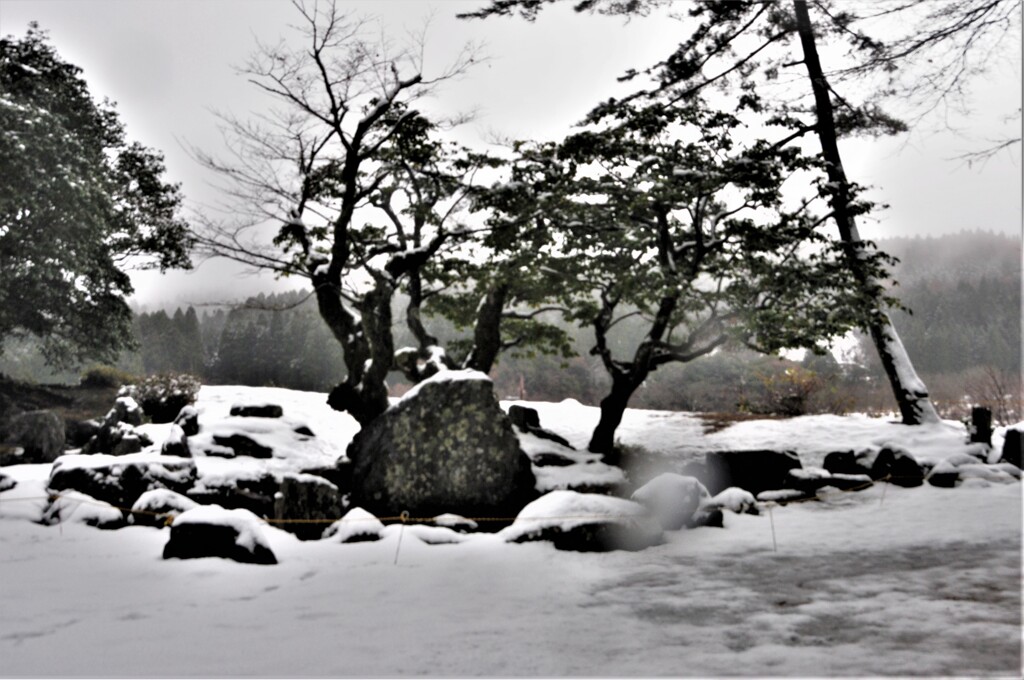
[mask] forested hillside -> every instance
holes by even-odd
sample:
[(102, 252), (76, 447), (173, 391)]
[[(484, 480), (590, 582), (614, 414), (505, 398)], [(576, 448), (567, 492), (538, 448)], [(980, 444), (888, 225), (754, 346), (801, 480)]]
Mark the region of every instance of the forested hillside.
[[(893, 272), (900, 285), (893, 288), (909, 311), (896, 311), (892, 318), (924, 379), (948, 414), (956, 409), (965, 393), (979, 400), (994, 390), (1019, 390), (1021, 331), (1021, 239), (984, 232), (964, 232), (940, 237), (883, 240), (879, 245), (900, 260)], [(297, 292), (252, 297), (234, 308), (190, 308), (136, 313), (133, 327), (140, 349), (122, 356), (119, 367), (131, 373), (186, 372), (197, 374), (207, 383), (282, 386), (298, 389), (328, 391), (345, 371), (341, 350), (320, 318), (309, 293)], [(736, 349), (725, 350), (686, 365), (665, 367), (652, 375), (630, 403), (638, 407), (687, 410), (773, 412), (886, 408), (888, 398), (872, 346), (861, 342), (861, 366), (840, 366), (830, 357), (809, 357), (801, 364)], [(588, 353), (593, 342), (588, 331), (566, 326), (578, 356), (572, 358), (512, 353), (502, 356), (493, 372), (499, 396), (558, 401), (570, 397), (595, 405), (606, 392), (608, 379), (598, 360)], [(78, 373), (47, 373), (33, 342), (23, 341), (10, 347), (0, 365), (0, 371), (17, 378), (48, 382), (77, 382)], [(428, 318), (432, 332), (447, 341), (460, 334), (448, 321)], [(635, 329), (626, 321), (610, 339), (622, 347), (637, 342)], [(401, 323), (395, 329), (398, 346), (415, 343)], [(396, 395), (408, 388), (400, 374), (393, 373), (389, 382)], [(403, 299), (395, 302), (395, 319), (402, 319)]]

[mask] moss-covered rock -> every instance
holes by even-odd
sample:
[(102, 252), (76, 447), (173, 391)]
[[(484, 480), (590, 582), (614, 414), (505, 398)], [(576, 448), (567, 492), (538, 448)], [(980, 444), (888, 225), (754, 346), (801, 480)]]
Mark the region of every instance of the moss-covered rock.
[(353, 464), (353, 503), (383, 517), (394, 516), (408, 510), (413, 516), (429, 516), (454, 511), (465, 516), (513, 516), (536, 495), (534, 478), (529, 460), (521, 450), (509, 420), (494, 397), (491, 381), (478, 372), (452, 371), (440, 374), (421, 384), (398, 404), (364, 428), (353, 441), (347, 452)]

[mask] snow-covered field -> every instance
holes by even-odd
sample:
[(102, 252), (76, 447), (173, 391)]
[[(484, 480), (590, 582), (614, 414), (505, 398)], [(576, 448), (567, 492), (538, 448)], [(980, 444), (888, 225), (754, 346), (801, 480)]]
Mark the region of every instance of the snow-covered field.
[[(549, 543), (508, 544), (488, 534), (455, 545), (428, 545), (398, 526), (389, 527), (383, 540), (371, 543), (305, 542), (269, 525), (262, 530), (280, 564), (270, 566), (244, 565), (220, 559), (162, 560), (169, 530), (134, 526), (107, 532), (70, 521), (58, 526), (38, 525), (49, 466), (16, 466), (2, 469), (20, 483), (0, 496), (0, 676), (644, 676), (1019, 675), (1021, 670), (1021, 485), (972, 480), (954, 489), (877, 485), (863, 492), (829, 494), (824, 501), (776, 507), (757, 516), (726, 513), (725, 527), (668, 532), (666, 544), (639, 552), (579, 553), (556, 551)], [(669, 467), (716, 448), (794, 449), (806, 465), (818, 465), (826, 452), (894, 442), (926, 457), (941, 458), (962, 449), (963, 428), (953, 424), (914, 429), (863, 417), (814, 416), (781, 421), (748, 421), (704, 437), (700, 420), (687, 414), (628, 411), (621, 440), (662, 455)], [(199, 400), (200, 422), (224, 415), (234, 401), (280, 403), (290, 424), (306, 424), (318, 435), (300, 454), (307, 465), (334, 461), (356, 430), (355, 425), (323, 405), (323, 396), (282, 390), (204, 387)], [(595, 409), (565, 402), (537, 405), (542, 423), (582, 447), (598, 416)], [(225, 468), (239, 461), (208, 458), (197, 463)]]

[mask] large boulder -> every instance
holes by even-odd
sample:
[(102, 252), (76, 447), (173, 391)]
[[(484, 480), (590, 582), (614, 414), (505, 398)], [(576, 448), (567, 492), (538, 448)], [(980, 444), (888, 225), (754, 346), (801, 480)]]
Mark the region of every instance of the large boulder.
[(263, 564), (276, 564), (277, 560), (263, 534), (260, 520), (250, 512), (238, 509), (230, 510), (215, 506), (206, 506), (185, 511), (176, 517), (171, 525), (170, 537), (163, 551), (163, 559), (177, 558), (184, 559), (208, 557), (221, 557), (244, 563)]
[(230, 509), (245, 509), (261, 517), (273, 517), (275, 512), (275, 496), (280, 488), (280, 481), (274, 474), (264, 471), (240, 471), (235, 475), (216, 474), (209, 476), (201, 476), (193, 487), (185, 493), (189, 498), (202, 505), (217, 505)]
[(2, 441), (9, 446), (19, 448), (23, 451), (16, 462), (25, 463), (50, 463), (62, 454), (65, 442), (64, 421), (55, 413), (48, 410), (38, 410), (22, 413), (13, 417), (4, 425)]
[(193, 485), (196, 479), (196, 468), (194, 460), (146, 454), (136, 454), (121, 456), (96, 454), (92, 455), (65, 455), (54, 461), (47, 488), (56, 491), (75, 490), (119, 508), (130, 508), (144, 492), (154, 489), (168, 489), (182, 493)]
[(716, 494), (730, 487), (735, 486), (746, 490), (756, 495), (763, 491), (784, 488), (791, 486), (790, 470), (803, 467), (796, 453), (765, 450), (743, 450), (741, 451), (727, 451), (707, 452), (705, 461), (706, 479), (702, 479), (711, 494)]
[(285, 474), (281, 477), (279, 490), (274, 494), (274, 518), (278, 527), (294, 534), (301, 539), (308, 540), (320, 538), (323, 533), (323, 524), (316, 521), (330, 520), (339, 517), (343, 508), (343, 499), (338, 487), (321, 477), (307, 474)]
[(115, 404), (106, 415), (98, 432), (82, 446), (82, 453), (107, 453), (120, 456), (137, 453), (153, 443), (149, 437), (134, 428), (141, 424), (142, 410), (131, 396), (120, 396), (115, 400)]
[(446, 512), (456, 512), (468, 516), (512, 516), (535, 496), (535, 480), (528, 457), (522, 452), (509, 420), (494, 397), (491, 380), (477, 371), (444, 371), (419, 384), (397, 404), (362, 429), (350, 445), (347, 454), (353, 465), (352, 503), (380, 516), (394, 516), (406, 510), (415, 516), (432, 516)]

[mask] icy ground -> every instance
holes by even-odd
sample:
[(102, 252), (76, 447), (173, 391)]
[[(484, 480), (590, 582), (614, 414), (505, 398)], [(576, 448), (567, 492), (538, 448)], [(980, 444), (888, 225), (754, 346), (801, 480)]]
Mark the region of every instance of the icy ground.
[[(219, 559), (161, 560), (168, 529), (141, 527), (104, 531), (72, 522), (54, 528), (35, 524), (44, 502), (17, 499), (41, 495), (49, 466), (4, 467), (20, 484), (0, 497), (0, 676), (45, 676), (658, 676), (1019, 675), (1021, 670), (1021, 486), (973, 481), (955, 489), (877, 485), (865, 492), (832, 494), (823, 502), (776, 507), (760, 516), (726, 514), (726, 529), (703, 528), (666, 534), (667, 544), (637, 553), (582, 554), (556, 551), (547, 543), (505, 544), (490, 535), (451, 545), (426, 545), (406, 530), (396, 564), (399, 530), (374, 543), (303, 542), (268, 525), (263, 531), (280, 563), (274, 566), (243, 565)], [(784, 448), (798, 451), (805, 465), (816, 465), (827, 451), (892, 441), (933, 459), (955, 453), (964, 431), (953, 424), (913, 429), (863, 417), (808, 417), (782, 421), (751, 421), (705, 437), (699, 419), (686, 414), (630, 411), (621, 438), (675, 462), (714, 448)], [(237, 388), (204, 388), (200, 395), (200, 423), (237, 401), (272, 401), (317, 433), (319, 449), (302, 455), (329, 457), (342, 450), (355, 429), (322, 406), (323, 395)], [(567, 402), (539, 405), (542, 424), (583, 445), (597, 410)]]

